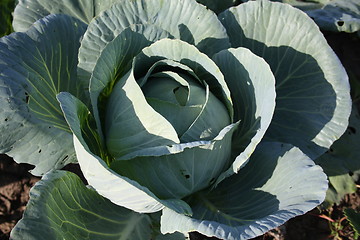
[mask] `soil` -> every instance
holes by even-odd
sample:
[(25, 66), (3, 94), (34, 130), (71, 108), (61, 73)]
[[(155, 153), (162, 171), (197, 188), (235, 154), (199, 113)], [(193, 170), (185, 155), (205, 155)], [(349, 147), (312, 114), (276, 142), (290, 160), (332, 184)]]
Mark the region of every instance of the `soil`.
[[(344, 217), (343, 213), (343, 209), (348, 208), (352, 208), (357, 209), (360, 205), (360, 189), (355, 193), (350, 195), (346, 195), (341, 203), (330, 208), (322, 211), (317, 208), (302, 216), (291, 219), (283, 225), (265, 234), (254, 239), (255, 240), (325, 240), (329, 239), (338, 240), (355, 240), (354, 236), (354, 232), (349, 224)], [(33, 176), (28, 172), (32, 167), (26, 164), (16, 164), (11, 158), (4, 155), (0, 155), (0, 240), (5, 240), (9, 239), (9, 233), (19, 219), (21, 218), (26, 205), (29, 199), (29, 194), (30, 188), (40, 179)], [(207, 238), (197, 233), (191, 233), (191, 240), (214, 240), (217, 238)]]
[(28, 172), (32, 167), (28, 165), (24, 164), (16, 164), (11, 158), (4, 155), (0, 155), (0, 240), (4, 240), (9, 238), (9, 234), (11, 230), (19, 219), (21, 218), (26, 205), (29, 199), (29, 194), (30, 188), (40, 179), (33, 176)]

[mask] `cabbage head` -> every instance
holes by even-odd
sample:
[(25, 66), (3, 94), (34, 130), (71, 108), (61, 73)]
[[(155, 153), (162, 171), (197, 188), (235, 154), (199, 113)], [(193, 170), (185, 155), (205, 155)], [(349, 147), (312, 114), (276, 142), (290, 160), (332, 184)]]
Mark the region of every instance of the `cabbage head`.
[[(351, 107), (348, 79), (345, 70), (316, 25), (305, 13), (286, 4), (261, 0), (248, 2), (216, 14), (194, 0), (138, 0), (96, 1), (74, 0), (69, 1), (21, 0), (14, 11), (14, 27), (17, 32), (0, 39), (0, 130), (4, 135), (0, 140), (0, 151), (13, 157), (18, 162), (36, 165), (32, 173), (44, 177), (31, 191), (31, 199), (23, 218), (12, 231), (11, 239), (87, 239), (186, 239), (193, 231), (223, 239), (248, 239), (256, 237), (317, 206), (324, 200), (327, 187), (326, 175), (313, 161), (325, 152), (346, 130)], [(67, 164), (78, 163), (89, 187), (73, 174), (59, 169)]]

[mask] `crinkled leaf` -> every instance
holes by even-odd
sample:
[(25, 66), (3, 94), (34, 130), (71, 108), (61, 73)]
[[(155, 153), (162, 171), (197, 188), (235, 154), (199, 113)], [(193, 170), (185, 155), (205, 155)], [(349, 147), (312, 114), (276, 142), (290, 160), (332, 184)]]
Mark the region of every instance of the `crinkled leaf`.
[[(171, 199), (161, 200), (152, 193), (149, 189), (130, 179), (122, 176), (110, 169), (105, 162), (108, 159), (103, 159), (99, 156), (93, 153), (89, 147), (91, 146), (92, 142), (85, 141), (92, 138), (87, 138), (83, 137), (83, 125), (88, 123), (89, 119), (84, 119), (85, 114), (77, 114), (80, 112), (88, 112), (87, 118), (92, 118), (90, 113), (85, 105), (69, 93), (62, 93), (58, 95), (58, 100), (59, 100), (66, 119), (70, 127), (74, 134), (74, 144), (77, 158), (83, 173), (88, 182), (98, 193), (107, 198), (116, 204), (138, 212), (155, 212), (160, 210), (165, 206), (175, 210), (180, 213), (187, 214), (191, 214), (191, 210), (187, 204), (181, 200), (177, 199)], [(103, 149), (98, 151), (103, 152), (107, 156)], [(92, 119), (93, 123), (96, 120)], [(98, 146), (100, 149), (102, 146)]]
[(116, 240), (149, 240), (151, 235), (151, 221), (148, 215), (136, 213), (116, 205), (98, 194), (93, 190), (86, 187), (78, 176), (72, 173), (64, 171), (52, 171), (45, 175), (32, 189), (30, 193), (30, 199), (23, 217), (16, 225), (12, 231), (10, 239), (15, 240), (27, 239), (30, 240), (58, 240), (62, 239), (71, 240), (87, 239)]
[(68, 91), (79, 97), (82, 97), (82, 87), (77, 80), (76, 74), (77, 56), (79, 45), (79, 40), (85, 30), (85, 26), (77, 20), (64, 15), (51, 15), (39, 21), (25, 33), (15, 33), (0, 39), (0, 79), (1, 93), (0, 97), (1, 105), (1, 130), (5, 135), (0, 141), (0, 147), (1, 151), (13, 157), (15, 161), (37, 165), (32, 174), (41, 175), (52, 169), (62, 168), (66, 163), (75, 161), (71, 135), (55, 95), (61, 91)]
[(353, 105), (352, 113), (350, 117), (350, 121), (347, 130), (340, 139), (335, 142), (330, 148), (331, 149), (316, 160), (316, 163), (323, 167), (325, 172), (329, 176), (330, 187), (326, 199), (327, 204), (331, 205), (334, 203), (339, 203), (345, 194), (351, 193), (355, 192), (357, 188), (354, 181), (358, 180), (360, 172), (360, 160), (359, 162), (360, 150), (359, 146), (360, 140), (360, 117), (356, 105)]
[(224, 180), (215, 189), (196, 193), (186, 200), (193, 209), (193, 216), (189, 217), (176, 213), (169, 209), (165, 208), (161, 219), (161, 231), (164, 233), (197, 231), (207, 236), (214, 236), (218, 238), (238, 240), (254, 238), (284, 223), (291, 218), (305, 213), (315, 207), (323, 201), (327, 187), (326, 176), (318, 166), (298, 149), (289, 145), (278, 143), (263, 143), (257, 147), (249, 162), (239, 173)]
[(263, 137), (269, 125), (272, 118), (275, 106), (275, 80), (269, 66), (265, 61), (248, 50), (243, 48), (223, 50), (214, 56), (214, 61), (220, 69), (224, 76), (226, 82), (229, 87), (234, 106), (235, 121), (240, 120), (239, 128), (234, 133), (232, 145), (233, 147), (233, 157), (237, 157), (231, 167), (219, 177), (218, 182), (230, 175), (237, 172), (247, 161), (254, 150)]
[(87, 24), (96, 16), (102, 11), (110, 7), (113, 3), (121, 1), (119, 0), (95, 0), (91, 1), (87, 0), (59, 0), (55, 1), (41, 0), (19, 0), (14, 12), (14, 16), (13, 25), (15, 31), (26, 31), (33, 23), (42, 18), (48, 15), (53, 14), (65, 14), (76, 18)]
[(224, 49), (228, 48), (229, 44), (225, 30), (212, 11), (208, 10), (203, 6), (192, 0), (175, 1), (171, 0), (136, 0), (132, 1), (123, 1), (119, 4), (115, 4), (109, 9), (102, 13), (90, 23), (87, 31), (82, 41), (79, 58), (79, 66), (82, 79), (89, 79), (98, 57), (105, 46), (127, 27), (136, 24), (146, 24), (153, 25), (168, 32), (174, 37), (190, 43), (197, 46), (200, 50), (210, 55)]
[(286, 4), (272, 2), (264, 0), (250, 1), (239, 6), (223, 12), (219, 17), (227, 29), (232, 47), (245, 47), (266, 60), (270, 66), (275, 76), (277, 97), (274, 117), (266, 134), (266, 139), (290, 143), (298, 147), (311, 158), (315, 158), (324, 153), (331, 144), (342, 135), (346, 128), (351, 107), (348, 78), (345, 71), (340, 62), (313, 21), (301, 11)]

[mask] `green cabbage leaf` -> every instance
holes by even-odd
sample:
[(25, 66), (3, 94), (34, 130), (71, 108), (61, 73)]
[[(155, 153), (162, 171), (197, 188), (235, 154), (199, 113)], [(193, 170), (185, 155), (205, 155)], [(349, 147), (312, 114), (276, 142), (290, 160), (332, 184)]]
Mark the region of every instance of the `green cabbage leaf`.
[[(352, 33), (360, 31), (360, 2), (357, 0), (270, 0), (273, 1), (280, 2), (289, 4), (304, 11), (308, 16), (312, 18), (321, 29), (325, 31), (341, 32)], [(249, 0), (242, 0), (242, 2), (246, 2)], [(210, 7), (211, 5), (207, 3), (204, 3)]]
[[(19, 162), (35, 165), (32, 174), (40, 176), (53, 169), (59, 169), (71, 162), (76, 162), (75, 154), (72, 141), (72, 135), (56, 98), (57, 93), (68, 90), (82, 99), (84, 87), (77, 80), (77, 55), (80, 44), (79, 40), (85, 30), (86, 26), (77, 20), (65, 15), (49, 15), (35, 24), (25, 33), (16, 32), (0, 39), (0, 81), (1, 121), (0, 128), (2, 132), (6, 133), (0, 140), (0, 151), (5, 152)], [(51, 32), (51, 34), (44, 33)]]

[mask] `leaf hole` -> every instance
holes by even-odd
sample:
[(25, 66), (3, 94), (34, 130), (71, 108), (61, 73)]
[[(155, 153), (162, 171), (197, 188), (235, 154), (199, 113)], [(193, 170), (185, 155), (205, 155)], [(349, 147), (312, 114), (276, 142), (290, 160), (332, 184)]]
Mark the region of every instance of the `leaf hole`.
[(349, 134), (356, 134), (356, 129), (353, 127), (349, 126), (348, 129), (349, 130)]
[(65, 163), (65, 162), (69, 157), (67, 154), (61, 161), (61, 163)]
[(41, 149), (37, 152), (40, 153), (41, 153), (42, 150)]
[(341, 27), (342, 26), (344, 25), (344, 21), (337, 21), (337, 25)]
[(5, 122), (9, 121), (8, 120), (8, 118), (5, 118)]
[(29, 95), (26, 91), (25, 93), (25, 101), (28, 105), (29, 101)]

